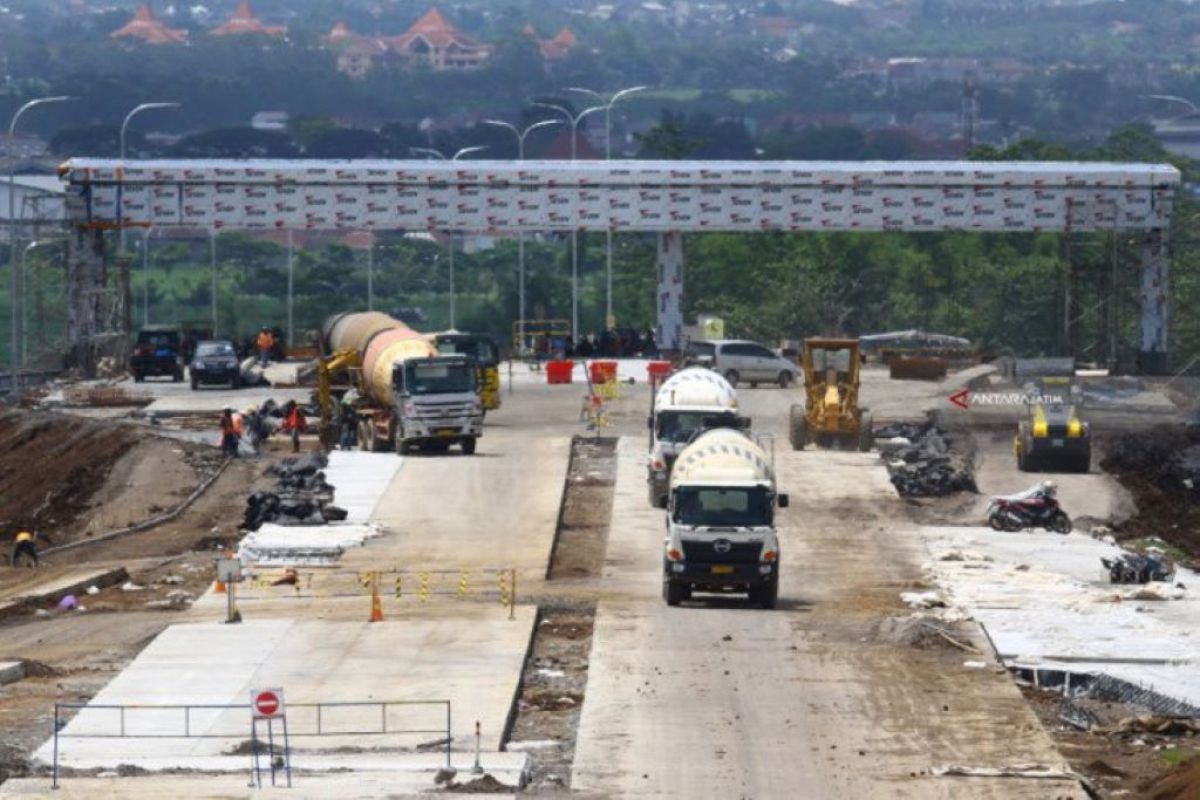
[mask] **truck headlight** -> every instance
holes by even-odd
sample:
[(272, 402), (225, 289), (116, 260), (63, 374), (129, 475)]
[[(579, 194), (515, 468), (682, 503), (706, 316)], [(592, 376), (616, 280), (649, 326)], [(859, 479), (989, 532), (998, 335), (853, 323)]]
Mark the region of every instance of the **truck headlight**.
[(1036, 438), (1045, 438), (1048, 434), (1048, 423), (1040, 420), (1039, 421), (1035, 421), (1032, 427), (1032, 435)]
[(1077, 438), (1082, 435), (1082, 425), (1079, 419), (1073, 416), (1068, 422), (1067, 431), (1067, 435), (1070, 437)]

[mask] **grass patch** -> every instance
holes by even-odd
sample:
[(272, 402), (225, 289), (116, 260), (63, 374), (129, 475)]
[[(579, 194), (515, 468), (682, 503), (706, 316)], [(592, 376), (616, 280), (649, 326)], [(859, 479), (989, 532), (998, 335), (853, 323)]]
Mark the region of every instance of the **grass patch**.
[(1161, 751), (1161, 755), (1164, 761), (1170, 766), (1175, 767), (1188, 762), (1200, 755), (1196, 750), (1186, 750), (1178, 747), (1172, 746)]

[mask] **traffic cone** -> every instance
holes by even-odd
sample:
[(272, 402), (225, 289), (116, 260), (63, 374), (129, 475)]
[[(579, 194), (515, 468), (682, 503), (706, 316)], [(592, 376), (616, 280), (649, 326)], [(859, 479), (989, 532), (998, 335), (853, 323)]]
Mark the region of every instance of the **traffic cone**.
[(372, 579), (372, 595), (371, 610), (369, 622), (378, 622), (383, 621), (383, 617), (381, 600), (378, 588), (378, 583), (377, 579)]

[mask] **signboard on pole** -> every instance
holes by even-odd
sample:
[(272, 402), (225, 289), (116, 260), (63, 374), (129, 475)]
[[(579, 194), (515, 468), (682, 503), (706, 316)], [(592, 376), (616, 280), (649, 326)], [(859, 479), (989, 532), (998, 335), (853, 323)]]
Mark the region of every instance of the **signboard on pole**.
[(285, 714), (285, 707), (283, 690), (278, 688), (254, 690), (251, 693), (251, 707), (253, 719), (258, 720), (271, 720), (283, 718)]

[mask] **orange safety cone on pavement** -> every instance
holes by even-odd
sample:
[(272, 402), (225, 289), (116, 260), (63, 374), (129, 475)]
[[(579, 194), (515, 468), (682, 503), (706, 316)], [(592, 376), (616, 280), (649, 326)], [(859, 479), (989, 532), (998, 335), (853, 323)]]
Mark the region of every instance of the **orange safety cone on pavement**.
[(378, 588), (378, 580), (376, 575), (372, 580), (372, 591), (371, 610), (369, 622), (378, 622), (383, 621), (383, 617), (381, 600)]

